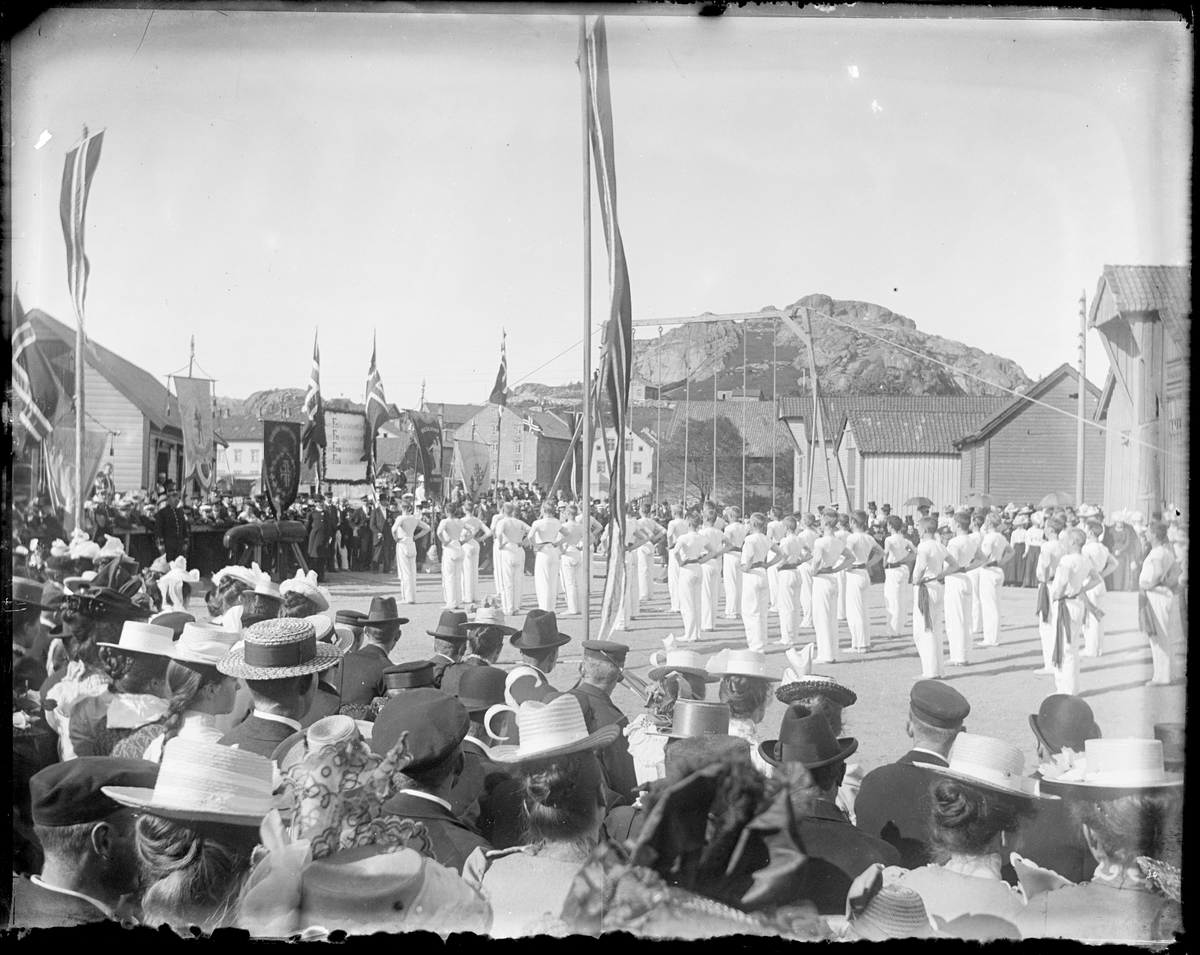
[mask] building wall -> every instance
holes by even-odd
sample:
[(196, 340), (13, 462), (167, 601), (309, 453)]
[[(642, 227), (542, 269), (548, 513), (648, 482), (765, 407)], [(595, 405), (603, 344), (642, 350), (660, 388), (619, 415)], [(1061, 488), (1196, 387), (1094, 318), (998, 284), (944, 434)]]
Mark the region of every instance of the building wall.
[(795, 445), (793, 457), (794, 461), (794, 476), (793, 480), (794, 496), (793, 506), (795, 510), (815, 510), (818, 505), (827, 505), (836, 501), (842, 507), (846, 507), (845, 496), (841, 491), (832, 444), (827, 440), (828, 469), (829, 475), (827, 482), (825, 464), (818, 448), (814, 449), (816, 458), (813, 473), (811, 496), (805, 484), (808, 478), (808, 446), (803, 420), (799, 418), (788, 418), (783, 420), (790, 431)]
[(141, 411), (96, 370), (89, 365), (85, 365), (85, 426), (89, 429), (101, 429), (117, 433), (111, 437), (112, 456), (106, 451), (100, 465), (112, 463), (115, 486), (119, 492), (133, 491), (148, 486), (149, 478), (144, 470), (145, 422)]
[[(626, 453), (626, 497), (630, 500), (654, 493), (654, 446), (635, 433), (629, 436), (630, 445)], [(605, 467), (605, 451), (598, 436), (592, 449), (590, 483), (591, 497), (607, 498), (610, 476)], [(605, 440), (616, 441), (616, 429), (607, 429)]]
[(1106, 516), (1119, 509), (1133, 508), (1137, 487), (1137, 446), (1132, 443), (1130, 436), (1133, 432), (1133, 407), (1118, 381), (1115, 386), (1108, 406), (1106, 423), (1109, 428), (1105, 435), (1106, 449), (1102, 506)]
[(862, 456), (862, 486), (866, 500), (875, 501), (877, 505), (890, 504), (893, 512), (901, 516), (918, 513), (915, 507), (904, 507), (904, 502), (917, 495), (932, 499), (938, 508), (950, 503), (957, 503), (959, 499), (960, 475), (960, 459), (959, 455), (907, 454), (867, 454)]
[(524, 418), (506, 407), (502, 408), (498, 426), (496, 407), (490, 406), (483, 409), (455, 431), (454, 438), (490, 444), (493, 452), (493, 463), (498, 448), (500, 459), (497, 476), (498, 480), (536, 482), (547, 485), (552, 481), (565, 455), (569, 442), (561, 439), (546, 438), (524, 428)]
[(229, 441), (229, 446), (219, 450), (217, 462), (217, 473), (219, 478), (258, 480), (261, 476), (263, 443), (261, 439), (255, 440), (234, 439)]

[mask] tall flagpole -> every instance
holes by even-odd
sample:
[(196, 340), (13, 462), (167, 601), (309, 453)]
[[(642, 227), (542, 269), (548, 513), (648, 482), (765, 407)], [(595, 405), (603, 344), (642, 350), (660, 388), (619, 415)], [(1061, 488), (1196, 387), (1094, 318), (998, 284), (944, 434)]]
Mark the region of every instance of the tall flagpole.
[[(583, 639), (590, 640), (590, 608), (592, 569), (591, 510), (591, 461), (594, 438), (592, 424), (591, 391), (591, 301), (592, 297), (591, 276), (590, 128), (590, 102), (589, 79), (585, 56), (586, 40), (586, 16), (580, 16), (579, 37), (582, 113), (583, 171), (583, 247), (584, 257), (583, 290), (584, 305), (583, 312), (583, 419), (582, 444), (583, 496), (581, 518), (584, 530), (582, 571), (584, 576)], [(615, 542), (610, 541), (610, 546), (617, 546)]]
[(1086, 290), (1081, 293), (1080, 304), (1079, 359), (1079, 374), (1077, 408), (1077, 448), (1075, 494), (1077, 507), (1084, 503), (1085, 434), (1086, 388), (1086, 333), (1087, 327)]
[(85, 421), (84, 376), (85, 355), (84, 346), (84, 331), (82, 315), (78, 315), (77, 320), (75, 371), (76, 426), (75, 445), (75, 481), (76, 487), (74, 515), (75, 528), (82, 528), (84, 505), (84, 479), (83, 472)]

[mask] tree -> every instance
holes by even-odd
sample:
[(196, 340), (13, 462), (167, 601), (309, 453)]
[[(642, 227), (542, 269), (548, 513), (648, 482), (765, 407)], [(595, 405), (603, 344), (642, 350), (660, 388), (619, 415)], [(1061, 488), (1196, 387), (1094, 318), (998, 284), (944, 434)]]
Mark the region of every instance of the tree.
[(660, 446), (658, 457), (664, 498), (675, 499), (696, 495), (702, 500), (710, 499), (716, 491), (740, 498), (745, 445), (740, 431), (728, 417), (718, 416), (715, 423), (716, 439), (716, 486), (714, 490), (714, 423), (712, 419), (688, 419), (686, 431), (679, 427), (672, 436)]

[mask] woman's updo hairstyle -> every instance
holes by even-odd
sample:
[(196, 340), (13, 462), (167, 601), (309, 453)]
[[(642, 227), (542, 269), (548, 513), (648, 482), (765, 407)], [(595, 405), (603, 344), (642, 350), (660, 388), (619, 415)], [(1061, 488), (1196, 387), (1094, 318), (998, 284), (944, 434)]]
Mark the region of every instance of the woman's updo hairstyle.
[(930, 841), (935, 863), (944, 863), (953, 854), (979, 855), (986, 851), (995, 836), (1003, 832), (1015, 832), (1019, 827), (1022, 819), (1035, 814), (1029, 800), (983, 789), (952, 779), (942, 779), (932, 784), (933, 806), (933, 824)]
[[(669, 721), (673, 720), (673, 711), (675, 703), (678, 699), (704, 699), (704, 686), (699, 677), (689, 679), (687, 675), (675, 671), (671, 671), (649, 686), (647, 693), (646, 709), (651, 715)], [(692, 684), (694, 679), (698, 685)]]
[(155, 682), (164, 679), (170, 661), (169, 657), (139, 653), (128, 653), (108, 647), (99, 647), (99, 661), (103, 669), (109, 676), (114, 690), (122, 693), (139, 694), (149, 692)]
[(523, 805), (528, 843), (533, 844), (549, 842), (566, 843), (584, 840), (595, 826), (600, 798), (599, 792), (603, 777), (595, 752), (588, 751), (526, 764), (521, 771), (525, 786)]
[(765, 680), (739, 675), (722, 676), (719, 687), (719, 700), (729, 705), (731, 718), (747, 719), (759, 714), (769, 695), (769, 683)]
[(287, 618), (302, 618), (314, 615), (318, 613), (316, 605), (312, 600), (300, 592), (293, 590), (283, 594), (283, 605), (281, 616)]
[(1141, 792), (1110, 800), (1072, 801), (1069, 810), (1077, 826), (1087, 826), (1098, 848), (1109, 860), (1127, 868), (1135, 866), (1137, 857), (1142, 856), (1173, 863), (1181, 850), (1181, 804), (1176, 794)]

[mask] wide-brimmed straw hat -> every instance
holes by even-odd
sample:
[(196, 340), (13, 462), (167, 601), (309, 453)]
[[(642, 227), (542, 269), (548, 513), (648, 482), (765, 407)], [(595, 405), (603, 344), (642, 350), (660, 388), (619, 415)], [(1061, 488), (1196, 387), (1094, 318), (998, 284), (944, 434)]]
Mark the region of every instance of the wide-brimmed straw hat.
[(816, 674), (801, 675), (797, 680), (783, 684), (775, 689), (775, 696), (781, 702), (789, 706), (800, 701), (820, 696), (843, 708), (854, 705), (857, 700), (857, 693), (828, 676)]
[(500, 631), (506, 636), (510, 636), (518, 632), (517, 628), (506, 625), (506, 618), (502, 608), (495, 606), (480, 606), (475, 613), (474, 619), (466, 622), (462, 626), (469, 630), (491, 627)]
[(243, 633), (243, 643), (230, 651), (217, 665), (221, 673), (249, 680), (279, 679), (319, 672), (335, 665), (342, 657), (341, 651), (336, 647), (318, 642), (313, 626), (303, 619), (289, 618), (273, 618), (250, 625)]
[(1050, 798), (1039, 792), (1038, 780), (1024, 774), (1025, 760), (1020, 750), (1003, 740), (974, 734), (960, 733), (955, 737), (949, 756), (949, 766), (920, 762), (913, 764), (942, 775), (978, 787), (1027, 799)]
[(1083, 759), (1076, 759), (1066, 771), (1054, 774), (1049, 766), (1042, 766), (1042, 791), (1085, 799), (1110, 799), (1145, 790), (1171, 790), (1183, 787), (1183, 775), (1165, 771), (1162, 742), (1156, 739), (1114, 738), (1086, 740)]
[(239, 634), (211, 624), (191, 622), (184, 624), (182, 632), (177, 642), (173, 646), (172, 658), (178, 662), (205, 665), (215, 667), (236, 644), (241, 639)]
[(300, 594), (312, 602), (318, 612), (329, 609), (328, 599), (318, 586), (318, 576), (316, 572), (311, 570), (306, 573), (298, 568), (294, 577), (283, 581), (279, 586), (279, 591), (282, 596), (294, 592)]
[(652, 667), (646, 677), (651, 681), (657, 681), (672, 671), (691, 676), (703, 678), (706, 683), (716, 682), (720, 681), (720, 676), (710, 673), (701, 654), (691, 649), (672, 649), (665, 652), (657, 651), (651, 654), (650, 661)]
[(317, 640), (321, 642), (333, 642), (332, 637), (334, 633), (334, 623), (328, 616), (321, 614), (315, 614), (301, 618), (313, 626)]
[(576, 697), (570, 694), (563, 694), (545, 703), (527, 700), (517, 709), (502, 703), (488, 710), (484, 720), (484, 726), (490, 725), (493, 715), (503, 710), (515, 713), (520, 740), (519, 746), (501, 745), (492, 747), (491, 753), (494, 761), (502, 763), (513, 763), (552, 758), (600, 748), (611, 744), (622, 731), (615, 725), (604, 726), (593, 733), (588, 733), (582, 710)]
[(855, 738), (836, 738), (824, 714), (800, 705), (793, 705), (786, 710), (781, 721), (778, 739), (765, 741), (759, 745), (759, 755), (769, 763), (776, 766), (786, 762), (799, 762), (809, 769), (819, 768), (846, 759), (857, 750), (858, 742)]
[(464, 611), (442, 610), (436, 629), (426, 631), (429, 635), (439, 639), (451, 641), (468, 641), (469, 635), (463, 627), (467, 620), (467, 615)]
[(535, 650), (546, 650), (564, 645), (572, 640), (569, 636), (559, 632), (555, 612), (536, 609), (529, 612), (520, 632), (509, 639), (512, 646), (522, 651)]
[(777, 683), (780, 678), (767, 674), (766, 653), (745, 649), (725, 649), (716, 654), (707, 661), (706, 668), (710, 675), (721, 677), (728, 676), (744, 676)]
[(118, 803), (165, 818), (187, 822), (208, 822), (257, 827), (271, 810), (279, 807), (272, 793), (274, 774), (272, 761), (250, 751), (176, 736), (165, 744), (156, 784), (153, 789), (104, 786), (103, 792)]
[(174, 655), (174, 632), (171, 628), (135, 621), (126, 621), (123, 625), (118, 643), (98, 642), (97, 646), (115, 649), (125, 653), (135, 653), (169, 657)]

